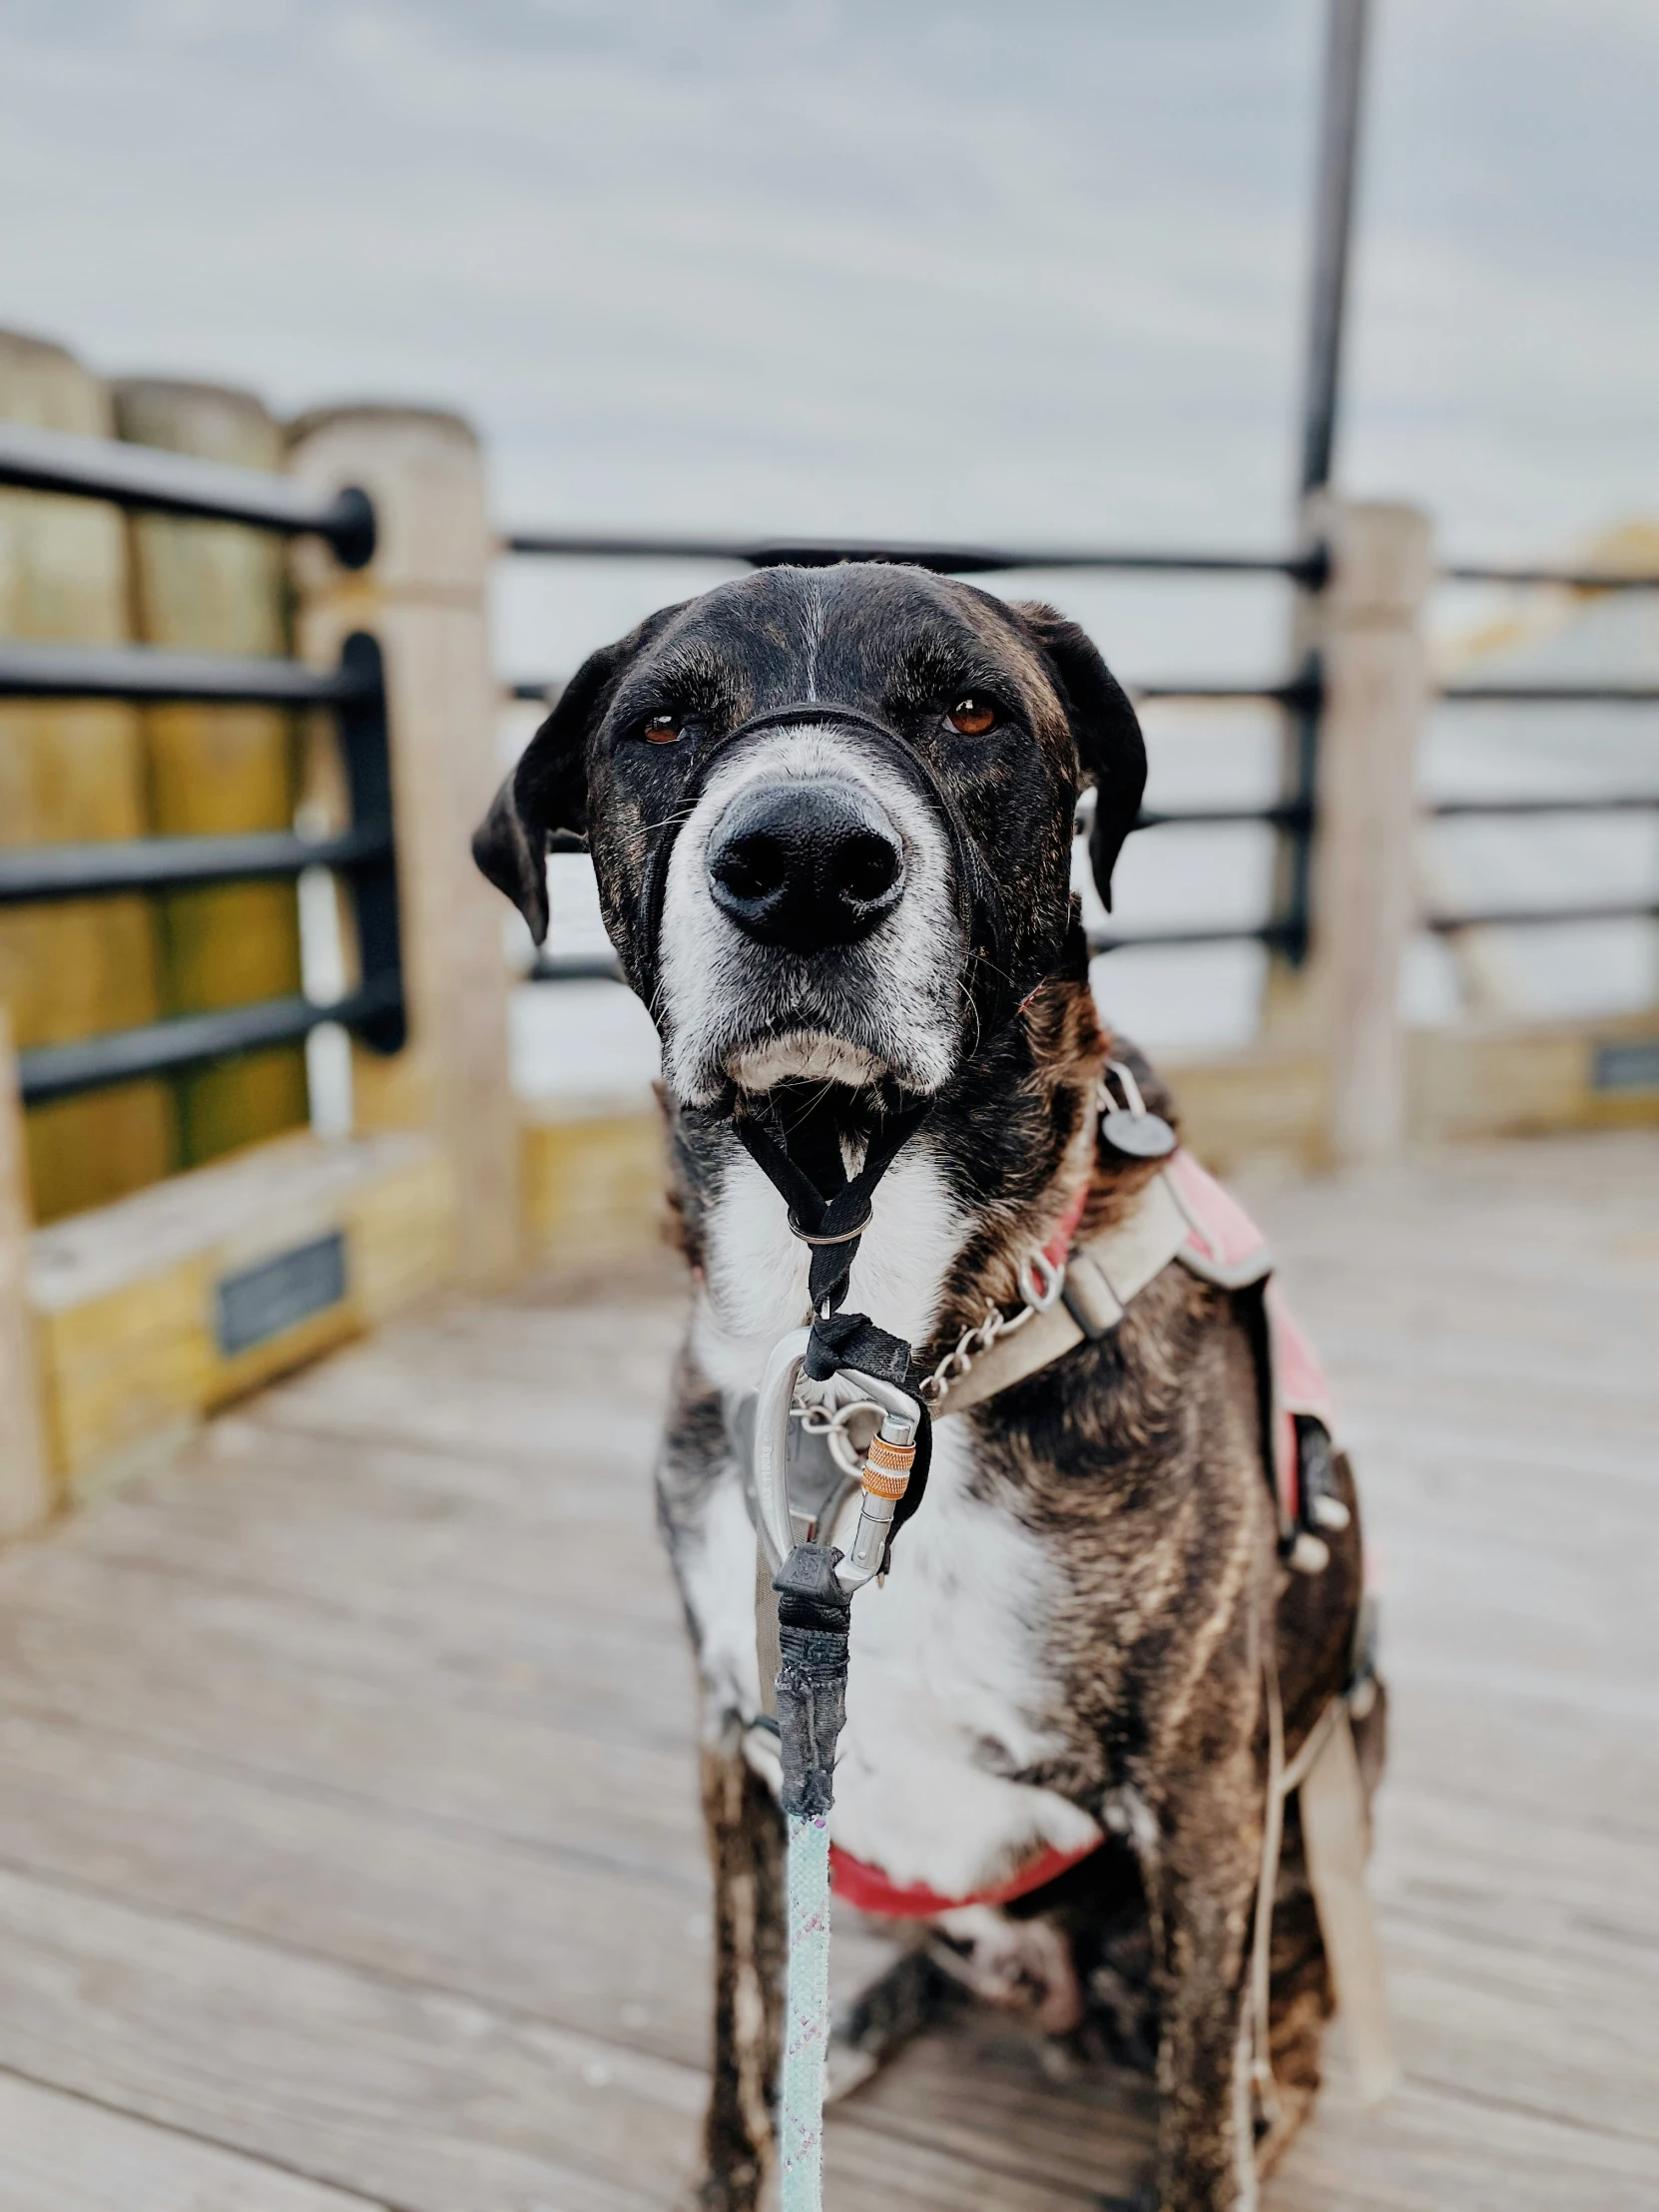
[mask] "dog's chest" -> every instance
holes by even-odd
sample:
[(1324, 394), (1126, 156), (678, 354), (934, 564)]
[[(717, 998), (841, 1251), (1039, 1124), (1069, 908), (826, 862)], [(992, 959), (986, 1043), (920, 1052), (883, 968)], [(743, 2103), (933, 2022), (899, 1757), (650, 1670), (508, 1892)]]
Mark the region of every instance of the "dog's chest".
[(1019, 1779), (1063, 1755), (1067, 1748), (1060, 1683), (1050, 1661), (1048, 1628), (1062, 1594), (1061, 1578), (1040, 1542), (1006, 1510), (973, 1495), (971, 1431), (949, 1420), (935, 1428), (933, 1462), (925, 1504), (897, 1541), (890, 1576), (860, 1592), (853, 1604), (846, 1726), (837, 1767), (831, 1828), (835, 1842), (901, 1887), (919, 1883), (945, 1897), (969, 1896), (1045, 1848), (1079, 1850), (1095, 1836), (1091, 1819), (1055, 1793)]
[[(1019, 1778), (1065, 1752), (1063, 1695), (1048, 1654), (1048, 1634), (1064, 1581), (1042, 1544), (1007, 1508), (975, 1494), (972, 1428), (953, 1418), (935, 1427), (933, 1462), (924, 1504), (895, 1545), (892, 1573), (853, 1599), (846, 1725), (840, 1744), (831, 1827), (835, 1843), (900, 1886), (921, 1884), (943, 1896), (967, 1896), (1043, 1849), (1081, 1850), (1096, 1834), (1091, 1819), (1058, 1795)], [(717, 1295), (701, 1309), (693, 1340), (700, 1366), (729, 1398), (754, 1388), (771, 1343), (805, 1313), (805, 1253), (777, 1239), (777, 1199), (739, 1182), (711, 1223), (710, 1274)], [(696, 1540), (682, 1545), (679, 1563), (712, 1692), (753, 1718), (761, 1700), (754, 1636), (755, 1551), (737, 1466), (716, 1477)], [(934, 1168), (920, 1155), (884, 1186), (880, 1228), (864, 1241), (848, 1304), (915, 1338), (924, 1333), (962, 1233)]]

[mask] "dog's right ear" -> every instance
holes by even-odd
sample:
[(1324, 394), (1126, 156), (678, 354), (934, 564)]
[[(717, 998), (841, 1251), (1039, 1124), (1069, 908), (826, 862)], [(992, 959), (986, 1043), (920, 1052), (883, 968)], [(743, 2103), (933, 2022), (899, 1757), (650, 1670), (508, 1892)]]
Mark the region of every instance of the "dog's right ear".
[(472, 837), (472, 854), (481, 872), (519, 908), (538, 946), (545, 940), (549, 918), (546, 867), (550, 836), (560, 831), (579, 838), (587, 833), (587, 747), (624, 669), (674, 609), (665, 609), (619, 642), (593, 653), (570, 681), (499, 791), (485, 819)]

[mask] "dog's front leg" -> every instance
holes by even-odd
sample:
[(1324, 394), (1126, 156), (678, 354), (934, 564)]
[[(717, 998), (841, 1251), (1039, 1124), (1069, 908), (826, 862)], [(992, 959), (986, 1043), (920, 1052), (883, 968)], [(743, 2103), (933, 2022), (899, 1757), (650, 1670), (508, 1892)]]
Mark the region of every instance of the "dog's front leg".
[(1249, 1963), (1261, 1840), (1261, 1793), (1251, 1750), (1243, 1745), (1218, 1766), (1196, 1765), (1159, 1821), (1158, 1867), (1147, 1888), (1155, 1901), (1155, 1936), (1160, 1961), (1160, 2130), (1157, 2173), (1159, 2212), (1229, 2212), (1256, 2204), (1248, 1998)]
[(734, 1716), (702, 1756), (703, 1797), (714, 1881), (716, 1977), (712, 2091), (705, 2129), (706, 2172), (695, 2200), (704, 2212), (754, 2212), (770, 2162), (774, 2140), (774, 2106), (780, 2057), (787, 1935), (784, 1894), (783, 1824), (775, 1802), (742, 1755), (740, 1725)]

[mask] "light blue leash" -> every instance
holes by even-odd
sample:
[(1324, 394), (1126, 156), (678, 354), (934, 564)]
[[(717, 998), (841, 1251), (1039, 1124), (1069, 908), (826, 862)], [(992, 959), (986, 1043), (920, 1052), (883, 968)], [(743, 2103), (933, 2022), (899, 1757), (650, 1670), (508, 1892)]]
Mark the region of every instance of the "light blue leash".
[(830, 1897), (829, 1819), (827, 1815), (790, 1818), (788, 1825), (788, 1914), (789, 1955), (781, 2100), (781, 2212), (822, 2212), (824, 2111), (830, 2014), (829, 1979)]

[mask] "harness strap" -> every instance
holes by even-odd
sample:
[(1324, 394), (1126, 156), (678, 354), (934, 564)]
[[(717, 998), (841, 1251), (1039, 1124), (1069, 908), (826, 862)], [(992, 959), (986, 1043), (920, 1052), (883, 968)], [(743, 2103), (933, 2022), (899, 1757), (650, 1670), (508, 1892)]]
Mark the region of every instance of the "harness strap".
[(1102, 1338), (1120, 1322), (1129, 1304), (1174, 1260), (1182, 1256), (1193, 1226), (1179, 1200), (1168, 1170), (1148, 1182), (1131, 1217), (1106, 1235), (1075, 1250), (1067, 1262), (1066, 1284), (1060, 1302), (997, 1341), (976, 1359), (970, 1373), (953, 1382), (938, 1417), (944, 1418), (992, 1396), (1050, 1365), (1085, 1340)]
[(1269, 2126), (1277, 2125), (1282, 2114), (1271, 2061), (1270, 2028), (1272, 1929), (1287, 1800), (1297, 1793), (1308, 1876), (1338, 2001), (1353, 2052), (1362, 2104), (1382, 2102), (1396, 2082), (1380, 1942), (1365, 1878), (1370, 1846), (1368, 1811), (1346, 1694), (1332, 1698), (1291, 1760), (1286, 1759), (1282, 1702), (1271, 1622), (1263, 1643), (1263, 1682), (1268, 1734), (1268, 1770), (1262, 1846), (1249, 1972), (1253, 2086)]

